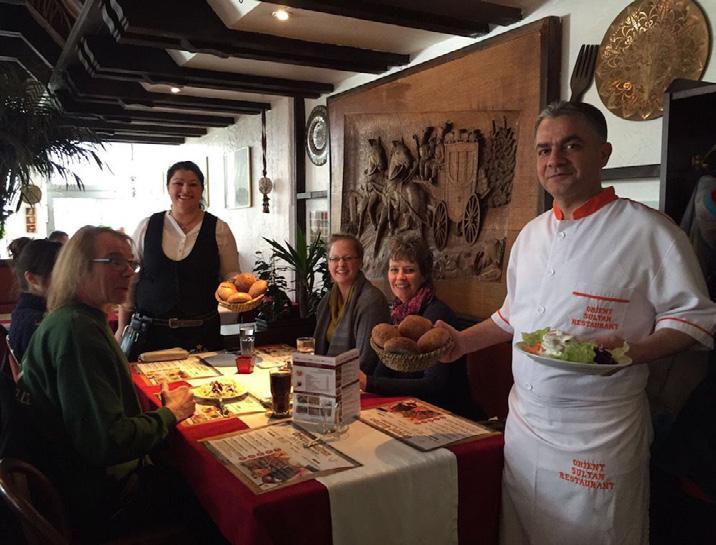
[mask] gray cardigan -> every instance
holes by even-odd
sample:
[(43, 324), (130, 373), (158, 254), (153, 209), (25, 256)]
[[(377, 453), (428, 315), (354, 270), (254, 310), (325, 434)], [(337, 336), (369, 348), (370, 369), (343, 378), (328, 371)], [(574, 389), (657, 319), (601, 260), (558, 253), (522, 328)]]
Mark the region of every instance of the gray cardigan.
[(322, 299), (318, 307), (316, 328), (314, 334), (316, 343), (315, 354), (334, 356), (353, 348), (358, 348), (360, 354), (359, 358), (361, 370), (368, 375), (372, 374), (378, 362), (377, 356), (370, 346), (369, 342), (373, 326), (382, 323), (390, 323), (390, 314), (387, 301), (382, 292), (368, 281), (361, 271), (354, 285), (354, 291), (343, 317), (334, 331), (332, 342), (329, 344), (326, 338), (326, 333), (330, 318), (329, 302), (330, 292)]

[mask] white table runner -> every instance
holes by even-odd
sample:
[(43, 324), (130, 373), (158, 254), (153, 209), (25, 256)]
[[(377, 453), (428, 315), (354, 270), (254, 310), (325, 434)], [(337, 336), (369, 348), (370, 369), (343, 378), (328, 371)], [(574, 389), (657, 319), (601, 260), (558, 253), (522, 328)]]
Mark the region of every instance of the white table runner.
[(449, 545), (458, 543), (458, 505), (457, 462), (453, 453), (446, 449), (439, 449), (429, 452), (421, 452), (361, 422), (352, 423), (346, 437), (331, 443), (334, 447), (360, 462), (364, 466), (317, 479), (328, 489), (331, 509), (333, 545)]

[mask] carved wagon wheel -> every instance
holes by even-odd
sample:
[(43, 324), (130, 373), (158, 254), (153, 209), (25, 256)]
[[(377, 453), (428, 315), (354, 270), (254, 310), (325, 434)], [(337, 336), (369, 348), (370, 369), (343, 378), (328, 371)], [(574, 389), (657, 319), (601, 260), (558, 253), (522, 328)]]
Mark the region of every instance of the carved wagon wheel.
[(440, 250), (444, 249), (447, 243), (450, 223), (448, 216), (447, 205), (445, 201), (440, 201), (434, 211), (432, 226), (433, 226), (433, 234), (436, 247)]
[(480, 229), (481, 214), (480, 203), (477, 194), (472, 194), (468, 200), (465, 208), (462, 222), (463, 234), (467, 242), (472, 245), (477, 241)]

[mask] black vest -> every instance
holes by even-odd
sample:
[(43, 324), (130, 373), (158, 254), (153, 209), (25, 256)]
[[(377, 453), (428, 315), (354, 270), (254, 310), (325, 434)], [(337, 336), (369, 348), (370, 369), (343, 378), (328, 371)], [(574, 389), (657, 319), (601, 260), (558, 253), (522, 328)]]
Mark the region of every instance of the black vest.
[(166, 256), (162, 248), (162, 238), (165, 213), (160, 211), (150, 217), (144, 239), (143, 260), (136, 289), (136, 312), (156, 318), (189, 318), (205, 315), (216, 310), (217, 305), (214, 294), (220, 280), (220, 261), (218, 247), (216, 240), (216, 226), (217, 218), (213, 215), (205, 212), (198, 236), (190, 254), (180, 261), (173, 261)]

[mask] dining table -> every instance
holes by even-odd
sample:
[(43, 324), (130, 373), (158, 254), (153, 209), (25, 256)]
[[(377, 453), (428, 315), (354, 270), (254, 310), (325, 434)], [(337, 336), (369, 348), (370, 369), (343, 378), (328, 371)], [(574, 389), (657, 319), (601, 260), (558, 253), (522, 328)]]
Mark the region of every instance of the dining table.
[[(171, 464), (186, 481), (203, 507), (226, 539), (234, 545), (257, 545), (284, 544), (329, 545), (351, 541), (351, 534), (344, 531), (340, 540), (342, 522), (336, 520), (335, 507), (326, 484), (319, 479), (311, 479), (258, 494), (238, 478), (206, 447), (204, 441), (208, 438), (275, 423), (268, 413), (262, 413), (219, 418), (191, 425), (179, 424), (169, 437), (161, 458)], [(457, 505), (456, 538), (458, 543), (491, 545), (498, 543), (498, 527), (503, 459), (503, 436), (499, 433), (484, 437), (465, 440), (438, 449), (448, 451), (454, 456), (456, 470)], [(256, 399), (270, 401), (269, 368), (281, 364), (263, 356), (250, 373), (238, 374), (235, 365), (215, 367), (221, 375), (235, 377)], [(131, 364), (132, 377), (139, 400), (145, 410), (152, 410), (160, 405), (160, 385), (151, 383)], [(332, 445), (340, 450), (361, 439), (365, 424), (357, 420), (349, 425), (346, 434)], [(363, 393), (361, 397), (361, 411), (400, 399), (382, 397)], [(398, 440), (386, 436), (381, 447), (373, 450), (363, 447), (364, 462), (383, 457), (383, 447)], [(382, 505), (368, 505), (357, 500), (353, 506), (349, 500), (347, 517), (359, 516), (361, 510), (380, 510)], [(375, 479), (389, 479), (391, 473), (406, 469), (388, 464)], [(409, 517), (425, 516), (417, 512), (407, 512), (400, 515), (407, 518), (400, 522), (408, 527), (413, 523)], [(273, 354), (291, 353), (290, 346), (276, 346), (268, 351)], [(418, 480), (429, 477), (430, 465), (416, 472)], [(176, 380), (169, 387), (176, 387), (186, 383)], [(224, 355), (223, 361), (231, 361), (231, 355)]]

